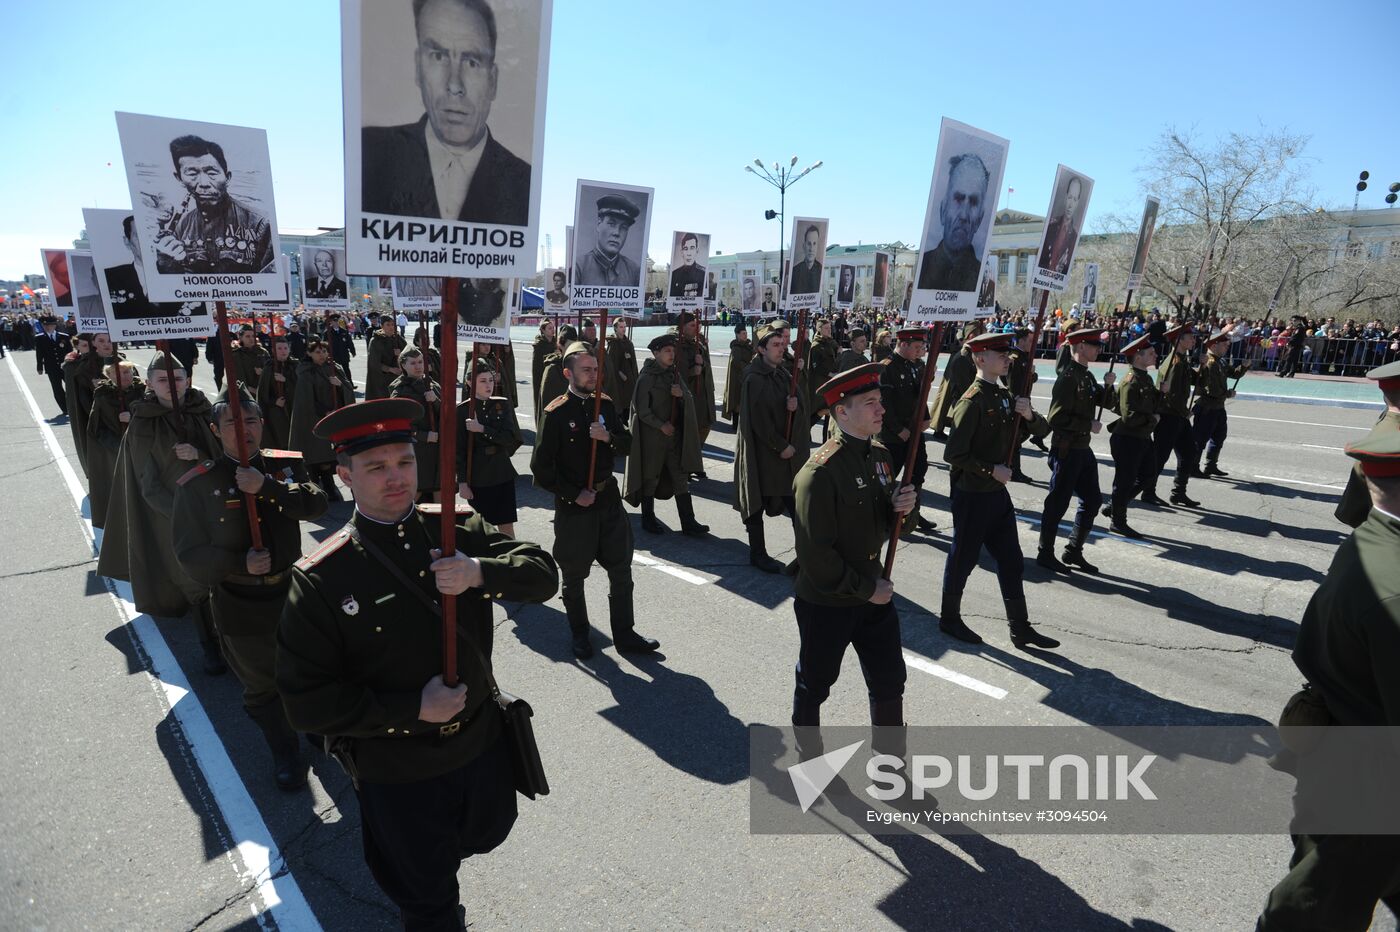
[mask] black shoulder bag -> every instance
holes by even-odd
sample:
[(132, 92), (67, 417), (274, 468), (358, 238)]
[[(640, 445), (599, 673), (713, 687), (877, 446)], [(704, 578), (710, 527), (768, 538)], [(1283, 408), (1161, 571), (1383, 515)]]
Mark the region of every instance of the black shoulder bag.
[[(471, 645), (484, 669), (491, 692), (491, 699), (500, 711), (505, 735), (510, 749), (514, 785), (517, 792), (532, 800), (550, 792), (532, 725), (533, 709), (524, 699), (502, 691), (497, 684), (490, 664), (472, 639), (457, 622), (457, 633)], [(352, 523), (345, 528), (351, 537), (440, 619), (442, 615), (441, 606), (411, 580), (374, 545), (362, 537)]]

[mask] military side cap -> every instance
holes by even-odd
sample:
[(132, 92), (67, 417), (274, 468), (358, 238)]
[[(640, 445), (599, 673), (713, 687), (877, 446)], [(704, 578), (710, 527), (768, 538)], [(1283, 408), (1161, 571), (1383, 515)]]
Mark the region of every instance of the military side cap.
[(1145, 334), (1133, 340), (1121, 348), (1121, 352), (1130, 359), (1135, 354), (1151, 347), (1151, 341), (1149, 336)]
[(578, 329), (571, 325), (565, 325), (557, 329), (557, 340), (567, 346), (578, 339)]
[(384, 444), (413, 442), (413, 421), (422, 414), (423, 408), (417, 401), (407, 398), (393, 398), (368, 401), (343, 407), (327, 415), (315, 424), (313, 431), (315, 436), (330, 443), (337, 454), (353, 455)]
[(1204, 340), (1203, 345), (1207, 347), (1220, 342), (1227, 342), (1230, 338), (1230, 332), (1222, 330), (1214, 333)]
[[(256, 399), (244, 384), (240, 382), (237, 385), (238, 396), (241, 403), (256, 403)], [(236, 380), (230, 380), (218, 394), (215, 399), (214, 404), (224, 404), (228, 403), (230, 390)]]
[(628, 198), (620, 195), (612, 194), (601, 197), (597, 202), (597, 210), (598, 216), (614, 216), (626, 221), (629, 225), (635, 222), (640, 213), (640, 207)]
[(853, 368), (832, 377), (818, 388), (818, 392), (826, 406), (830, 407), (845, 398), (879, 389), (880, 377), (883, 367), (880, 363), (868, 363)]
[(1179, 324), (1176, 326), (1168, 329), (1164, 332), (1163, 337), (1166, 341), (1173, 342), (1184, 336), (1191, 335), (1195, 332), (1189, 324)]
[(897, 330), (896, 339), (900, 342), (927, 341), (928, 337), (926, 329), (922, 327), (905, 327)]
[(695, 315), (689, 312), (682, 312), (678, 318), (677, 326), (682, 327), (697, 319)]
[(1344, 448), (1347, 455), (1359, 461), (1363, 473), (1370, 478), (1391, 478), (1400, 477), (1400, 434), (1392, 432), (1377, 432)]
[(1376, 380), (1381, 391), (1389, 391), (1400, 389), (1400, 360), (1374, 369), (1366, 373), (1367, 379)]
[(654, 353), (663, 348), (673, 347), (678, 339), (675, 333), (665, 333), (653, 339), (648, 345), (648, 349)]
[(784, 323), (774, 321), (761, 325), (756, 332), (755, 338), (758, 345), (761, 346), (770, 338), (784, 333), (786, 327)]
[(568, 345), (561, 358), (565, 360), (572, 356), (581, 353), (589, 355), (593, 355), (593, 349), (587, 343), (580, 341), (574, 341)]
[(1103, 333), (1098, 327), (1084, 327), (1070, 332), (1065, 339), (1071, 345), (1091, 345), (1102, 346), (1103, 342)]
[(1006, 352), (1013, 348), (1014, 338), (1012, 334), (1002, 333), (987, 333), (978, 336), (969, 338), (964, 345), (970, 353), (976, 353), (990, 351)]

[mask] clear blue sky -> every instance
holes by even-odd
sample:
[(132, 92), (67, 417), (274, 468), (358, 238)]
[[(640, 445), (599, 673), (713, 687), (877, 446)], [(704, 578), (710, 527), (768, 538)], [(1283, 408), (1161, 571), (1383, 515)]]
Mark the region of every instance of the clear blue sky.
[[(1311, 136), (1312, 179), (1325, 203), (1350, 206), (1356, 173), (1367, 168), (1374, 177), (1362, 204), (1379, 207), (1386, 183), (1400, 179), (1399, 4), (1395, 0), (1139, 3), (1067, 3), (1074, 15), (1046, 15), (1047, 3), (959, 4), (913, 0), (880, 3), (620, 0), (556, 0), (543, 179), (543, 231), (553, 233), (558, 263), (579, 177), (653, 186), (658, 191), (649, 251), (664, 262), (672, 228), (708, 230), (718, 251), (777, 247), (776, 223), (761, 219), (777, 193), (741, 169), (753, 159), (826, 163), (789, 192), (789, 213), (831, 217), (832, 242), (918, 240), (941, 115), (946, 115), (1010, 138), (1010, 206), (1042, 214), (1057, 161), (1096, 178), (1089, 225), (1104, 212), (1139, 209), (1138, 166), (1145, 146), (1169, 123), (1206, 133), (1284, 126)], [(68, 245), (82, 227), (80, 208), (129, 206), (112, 112), (121, 110), (262, 127), (269, 131), (279, 224), (283, 228), (341, 225), (343, 215), (338, 4), (331, 0), (72, 2), (61, 8), (4, 0), (5, 61), (0, 67), (0, 110), (7, 133), (0, 147), (0, 279), (38, 271), (38, 247)]]

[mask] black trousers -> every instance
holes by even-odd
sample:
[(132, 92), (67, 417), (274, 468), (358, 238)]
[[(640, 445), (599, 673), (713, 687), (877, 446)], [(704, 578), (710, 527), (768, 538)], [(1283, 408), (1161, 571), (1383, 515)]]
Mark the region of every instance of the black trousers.
[(1290, 872), (1271, 890), (1255, 932), (1363, 932), (1370, 928), (1378, 900), (1383, 902), (1400, 917), (1400, 839), (1395, 836), (1293, 835), (1295, 851), (1290, 861)]
[(615, 491), (608, 489), (608, 498), (583, 510), (555, 508), (553, 554), (561, 572), (561, 596), (572, 628), (577, 631), (587, 629), (587, 611), (585, 599), (585, 582), (595, 561), (606, 571), (609, 581), (610, 626), (614, 638), (634, 628), (632, 561), (634, 546), (630, 522)]
[(458, 913), (460, 894), (457, 875), (462, 859), (493, 850), (506, 840), (517, 817), (517, 804), (510, 763), (502, 737), (489, 749), (463, 767), (426, 780), (397, 784), (379, 784), (362, 781), (358, 793), (361, 812), (364, 858), (376, 882), (399, 909), (405, 930), (420, 932), (461, 929)]
[[(910, 484), (917, 488), (923, 488), (929, 466), (926, 445), (921, 433), (911, 438), (918, 443), (912, 479), (900, 477), (900, 484)], [(895, 470), (902, 471), (907, 458), (909, 441), (892, 440), (887, 446)]]
[(1078, 497), (1080, 503), (1075, 518), (1076, 540), (1086, 537), (1092, 528), (1095, 516), (1102, 505), (1102, 494), (1099, 481), (1097, 461), (1091, 448), (1052, 448), (1049, 460), (1052, 471), (1042, 517), (1041, 541), (1043, 547), (1048, 537), (1052, 544), (1058, 530), (1058, 524), (1067, 511), (1072, 497)]
[[(879, 702), (902, 698), (907, 674), (903, 656), (898, 615), (892, 601), (883, 605), (867, 604), (849, 607), (817, 605), (796, 596), (794, 606), (800, 637), (799, 658), (795, 673), (797, 701), (794, 708), (814, 709), (827, 699), (838, 677), (847, 646), (853, 647), (859, 659), (870, 701)], [(812, 725), (820, 723), (794, 721), (794, 725)]]
[(1160, 472), (1174, 451), (1176, 456), (1176, 471), (1173, 486), (1174, 492), (1185, 493), (1192, 466), (1195, 462), (1197, 454), (1190, 423), (1186, 418), (1169, 413), (1163, 413), (1154, 432), (1155, 469), (1145, 489), (1154, 493)]
[(52, 392), (61, 412), (66, 415), (68, 414), (66, 393), (62, 374), (51, 371), (47, 371), (47, 375), (51, 385)]
[(1212, 464), (1217, 462), (1228, 433), (1228, 416), (1225, 408), (1206, 408), (1199, 404), (1194, 408), (1193, 439), (1197, 458), (1204, 451), (1206, 462)]
[(1155, 474), (1155, 448), (1151, 437), (1134, 437), (1114, 433), (1109, 441), (1115, 464), (1115, 469), (1112, 488), (1112, 501), (1115, 512), (1126, 507), (1129, 500), (1151, 482)]
[(1017, 535), (1015, 511), (1010, 495), (1004, 488), (985, 492), (964, 491), (954, 482), (950, 495), (953, 520), (953, 540), (945, 565), (943, 591), (948, 597), (961, 598), (966, 582), (977, 562), (984, 546), (996, 562), (998, 581), (1003, 599), (1024, 599), (1023, 581), (1023, 556)]

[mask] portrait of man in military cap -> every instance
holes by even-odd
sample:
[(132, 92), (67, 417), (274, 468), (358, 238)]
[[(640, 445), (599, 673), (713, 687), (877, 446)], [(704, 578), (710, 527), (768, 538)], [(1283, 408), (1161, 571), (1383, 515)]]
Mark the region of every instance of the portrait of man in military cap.
[(575, 258), (572, 280), (574, 286), (596, 286), (641, 287), (646, 225), (645, 213), (651, 198), (649, 190), (580, 182), (575, 235)]

